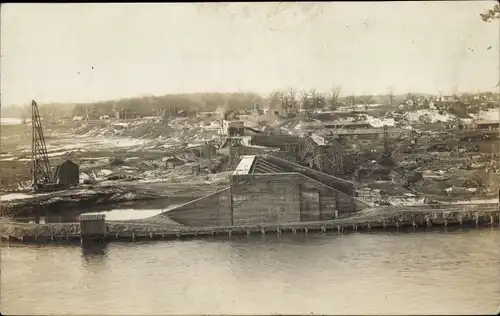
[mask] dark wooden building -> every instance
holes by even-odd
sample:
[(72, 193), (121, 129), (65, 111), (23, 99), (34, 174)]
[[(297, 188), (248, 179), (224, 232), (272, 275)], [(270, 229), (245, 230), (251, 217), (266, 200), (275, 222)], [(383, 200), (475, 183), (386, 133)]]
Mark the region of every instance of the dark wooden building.
[(67, 160), (57, 167), (55, 176), (57, 183), (68, 187), (77, 186), (79, 183), (79, 166), (70, 160)]
[(228, 126), (228, 136), (244, 136), (244, 123), (239, 121), (234, 121), (236, 122), (230, 122)]
[(217, 147), (212, 144), (208, 143), (203, 145), (202, 145), (194, 149), (198, 157), (207, 158), (211, 158), (217, 155)]

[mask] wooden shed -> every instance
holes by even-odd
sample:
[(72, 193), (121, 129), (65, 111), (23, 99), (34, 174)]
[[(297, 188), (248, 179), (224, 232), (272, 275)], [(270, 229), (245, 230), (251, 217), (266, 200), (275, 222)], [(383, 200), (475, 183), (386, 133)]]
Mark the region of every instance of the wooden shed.
[(80, 228), (80, 233), (82, 238), (97, 238), (106, 236), (106, 231), (105, 214), (83, 214), (79, 216)]
[(217, 155), (217, 147), (212, 144), (207, 143), (196, 148), (194, 149), (197, 151), (197, 155), (200, 157), (205, 158), (211, 158)]
[(57, 183), (61, 184), (68, 187), (75, 186), (79, 185), (79, 166), (75, 163), (69, 160), (67, 160), (57, 167), (55, 176)]

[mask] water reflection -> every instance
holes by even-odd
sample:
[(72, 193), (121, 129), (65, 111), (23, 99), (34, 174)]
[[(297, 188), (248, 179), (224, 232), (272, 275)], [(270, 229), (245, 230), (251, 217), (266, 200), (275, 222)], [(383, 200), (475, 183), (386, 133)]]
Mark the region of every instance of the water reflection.
[(107, 250), (108, 244), (100, 241), (83, 240), (81, 246), (82, 257), (86, 263), (100, 264), (104, 261), (107, 254)]

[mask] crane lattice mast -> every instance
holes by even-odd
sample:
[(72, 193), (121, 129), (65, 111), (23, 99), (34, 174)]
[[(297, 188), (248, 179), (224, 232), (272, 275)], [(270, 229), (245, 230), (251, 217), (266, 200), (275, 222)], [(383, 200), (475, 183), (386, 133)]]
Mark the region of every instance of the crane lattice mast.
[(31, 159), (32, 167), (32, 178), (33, 184), (44, 183), (53, 183), (52, 175), (47, 152), (39, 111), (37, 103), (33, 100), (32, 103), (32, 155)]

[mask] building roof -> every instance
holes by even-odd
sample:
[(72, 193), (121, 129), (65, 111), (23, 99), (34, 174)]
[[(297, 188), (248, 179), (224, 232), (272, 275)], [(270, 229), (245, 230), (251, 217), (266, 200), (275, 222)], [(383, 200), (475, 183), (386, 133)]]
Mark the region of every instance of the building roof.
[(242, 156), (242, 158), (237, 166), (233, 172), (232, 175), (238, 175), (249, 174), (252, 166), (257, 156), (253, 155), (244, 155), (246, 156)]
[(312, 134), (310, 137), (316, 144), (320, 146), (324, 146), (326, 145), (326, 141), (325, 138), (316, 134)]
[(60, 166), (70, 164), (76, 166), (78, 166), (78, 164), (77, 164), (72, 161), (68, 159), (69, 160), (65, 160), (63, 163), (59, 164), (62, 165)]
[(494, 125), (499, 124), (499, 121), (495, 120), (482, 120), (478, 121), (473, 122), (478, 125)]

